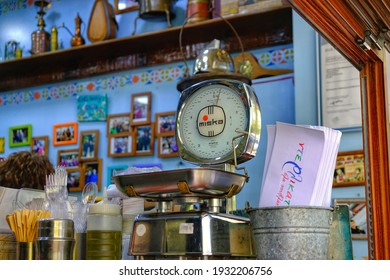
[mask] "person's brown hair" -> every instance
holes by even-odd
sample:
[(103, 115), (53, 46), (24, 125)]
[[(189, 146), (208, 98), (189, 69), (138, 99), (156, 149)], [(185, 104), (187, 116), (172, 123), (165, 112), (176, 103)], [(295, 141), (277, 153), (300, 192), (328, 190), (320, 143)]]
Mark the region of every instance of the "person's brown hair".
[(25, 151), (17, 152), (12, 154), (4, 161), (0, 162), (0, 186), (11, 188), (30, 188), (43, 190), (46, 182), (46, 175), (54, 172), (54, 168), (48, 157), (43, 155), (32, 154), (31, 152)]

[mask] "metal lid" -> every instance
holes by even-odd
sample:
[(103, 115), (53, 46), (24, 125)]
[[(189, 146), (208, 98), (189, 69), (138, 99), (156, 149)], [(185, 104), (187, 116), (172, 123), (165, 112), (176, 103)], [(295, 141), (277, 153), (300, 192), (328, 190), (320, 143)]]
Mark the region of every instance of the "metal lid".
[(197, 57), (195, 61), (193, 74), (203, 73), (218, 72), (229, 72), (233, 73), (235, 72), (234, 68), (234, 64), (232, 59), (229, 53), (222, 49), (221, 48), (221, 41), (216, 39), (211, 42), (203, 52)]

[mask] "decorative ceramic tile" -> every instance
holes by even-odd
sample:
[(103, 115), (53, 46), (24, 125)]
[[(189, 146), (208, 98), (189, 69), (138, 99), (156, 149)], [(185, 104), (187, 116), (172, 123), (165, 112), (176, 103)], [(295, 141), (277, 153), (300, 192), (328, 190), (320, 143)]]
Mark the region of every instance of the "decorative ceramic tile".
[[(186, 68), (184, 64), (177, 64), (175, 66), (156, 68), (136, 72), (136, 69), (127, 73), (115, 73), (108, 76), (93, 78), (87, 81), (74, 81), (63, 84), (53, 85), (32, 90), (27, 89), (20, 91), (4, 93), (0, 95), (0, 107), (15, 104), (27, 103), (42, 100), (48, 101), (69, 98), (76, 98), (79, 94), (86, 93), (98, 93), (102, 91), (107, 92), (107, 94), (114, 94), (118, 88), (126, 88), (135, 85), (149, 85), (163, 83), (176, 83), (183, 78)], [(285, 68), (292, 68), (294, 57), (294, 51), (292, 47), (281, 47), (278, 49), (272, 49), (265, 51), (257, 51), (253, 52), (260, 65), (267, 67), (281, 66)]]

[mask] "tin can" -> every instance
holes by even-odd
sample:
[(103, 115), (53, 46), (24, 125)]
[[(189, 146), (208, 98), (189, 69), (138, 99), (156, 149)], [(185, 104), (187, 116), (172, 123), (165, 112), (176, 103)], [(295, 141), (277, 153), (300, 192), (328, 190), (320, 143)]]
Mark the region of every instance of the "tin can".
[(187, 22), (189, 23), (193, 23), (202, 21), (210, 19), (211, 17), (210, 0), (189, 0), (187, 4), (187, 10), (186, 14)]

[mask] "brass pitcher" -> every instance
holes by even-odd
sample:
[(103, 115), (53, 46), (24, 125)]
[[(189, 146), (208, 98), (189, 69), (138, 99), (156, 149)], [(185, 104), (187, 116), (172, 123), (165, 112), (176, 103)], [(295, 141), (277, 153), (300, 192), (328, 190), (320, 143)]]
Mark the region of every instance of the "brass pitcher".
[(71, 45), (72, 47), (77, 46), (84, 45), (85, 43), (85, 39), (82, 37), (81, 32), (81, 28), (82, 20), (79, 15), (78, 13), (75, 19), (75, 23), (76, 29), (75, 34), (72, 38), (71, 41)]
[(66, 27), (64, 23), (60, 26), (66, 29), (72, 37), (71, 42), (70, 42), (72, 47), (84, 45), (85, 43), (85, 39), (82, 37), (81, 32), (81, 25), (83, 22), (78, 13), (75, 19), (75, 34), (74, 34), (70, 31), (68, 27)]

